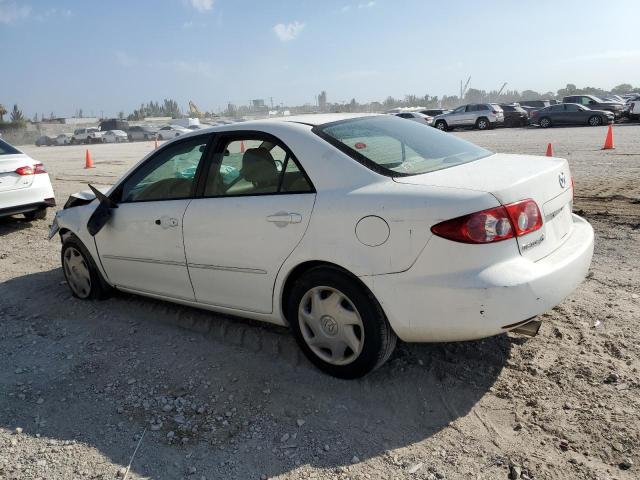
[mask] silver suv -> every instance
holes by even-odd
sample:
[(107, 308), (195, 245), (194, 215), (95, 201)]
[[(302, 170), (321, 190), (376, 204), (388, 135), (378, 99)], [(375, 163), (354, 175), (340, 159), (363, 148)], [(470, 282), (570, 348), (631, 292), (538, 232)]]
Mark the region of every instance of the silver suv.
[(457, 108), (450, 112), (435, 116), (432, 125), (441, 130), (447, 130), (459, 127), (474, 127), (483, 130), (493, 128), (497, 125), (502, 125), (504, 122), (504, 113), (501, 107), (496, 104), (484, 103), (486, 104), (474, 104), (464, 105)]

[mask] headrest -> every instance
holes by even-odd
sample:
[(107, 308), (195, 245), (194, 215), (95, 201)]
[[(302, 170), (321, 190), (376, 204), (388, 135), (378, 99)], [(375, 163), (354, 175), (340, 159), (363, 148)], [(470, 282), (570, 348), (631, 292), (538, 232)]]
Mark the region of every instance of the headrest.
[(259, 184), (272, 183), (277, 182), (278, 173), (275, 161), (268, 150), (261, 148), (254, 148), (246, 150), (244, 154), (242, 161), (241, 175), (248, 181)]

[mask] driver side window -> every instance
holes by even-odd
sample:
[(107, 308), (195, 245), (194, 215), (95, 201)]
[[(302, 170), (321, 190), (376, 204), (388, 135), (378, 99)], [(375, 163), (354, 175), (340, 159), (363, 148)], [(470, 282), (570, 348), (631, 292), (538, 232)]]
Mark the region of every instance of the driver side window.
[(209, 138), (208, 135), (191, 138), (187, 141), (179, 142), (163, 149), (126, 180), (122, 186), (121, 202), (157, 201), (187, 198), (193, 195), (194, 189), (194, 179)]

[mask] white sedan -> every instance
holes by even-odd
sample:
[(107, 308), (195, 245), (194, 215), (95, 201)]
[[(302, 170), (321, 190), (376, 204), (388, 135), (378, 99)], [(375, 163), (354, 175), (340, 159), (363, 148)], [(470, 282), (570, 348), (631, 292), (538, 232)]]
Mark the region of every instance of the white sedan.
[(186, 128), (182, 127), (178, 125), (168, 125), (159, 129), (157, 133), (157, 138), (160, 140), (166, 140), (186, 134), (190, 133), (193, 131)]
[(62, 133), (58, 135), (57, 135), (55, 139), (55, 144), (59, 146), (67, 145), (71, 145), (73, 135), (70, 133)]
[(420, 112), (400, 112), (392, 114), (398, 117), (406, 119), (420, 123), (428, 125), (432, 125), (433, 121), (433, 117), (427, 115)]
[(51, 183), (47, 172), (42, 164), (31, 158), (19, 150), (0, 139), (0, 217), (8, 216), (16, 214), (23, 214), (26, 219), (30, 221), (44, 219), (48, 208), (56, 205)]
[(52, 225), (51, 236), (60, 233), (64, 273), (74, 296), (84, 299), (101, 298), (116, 289), (290, 327), (306, 356), (323, 371), (346, 379), (361, 376), (382, 364), (391, 354), (397, 337), (408, 342), (434, 342), (476, 339), (511, 331), (534, 335), (541, 323), (534, 318), (556, 306), (582, 282), (591, 263), (594, 237), (590, 224), (572, 213), (573, 187), (566, 159), (497, 154), (429, 127), (387, 115), (328, 114), (291, 117), (215, 127), (185, 135), (150, 153), (104, 193), (95, 189), (71, 197)]
[(116, 143), (127, 142), (129, 141), (127, 133), (121, 130), (110, 130), (103, 134), (103, 141), (107, 143)]

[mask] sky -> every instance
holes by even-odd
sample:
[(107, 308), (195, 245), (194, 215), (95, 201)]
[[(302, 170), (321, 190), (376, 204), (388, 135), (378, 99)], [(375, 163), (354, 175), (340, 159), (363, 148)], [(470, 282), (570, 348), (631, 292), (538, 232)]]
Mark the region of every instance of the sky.
[(287, 105), (315, 104), (315, 95), (326, 89), (329, 102), (348, 102), (354, 97), (361, 103), (409, 94), (454, 95), (460, 90), (460, 80), (471, 76), (470, 88), (497, 90), (507, 81), (507, 89), (555, 91), (569, 83), (609, 88), (621, 83), (640, 84), (640, 38), (630, 19), (637, 11), (637, 0), (596, 1), (586, 0), (445, 0), (159, 0), (0, 0), (0, 103), (10, 107), (16, 102), (26, 115), (54, 112), (56, 116), (72, 115), (81, 108), (85, 115), (115, 116), (120, 110), (128, 114), (143, 102), (174, 98), (185, 111), (190, 99), (203, 111), (223, 109), (229, 101), (239, 106), (257, 98)]

